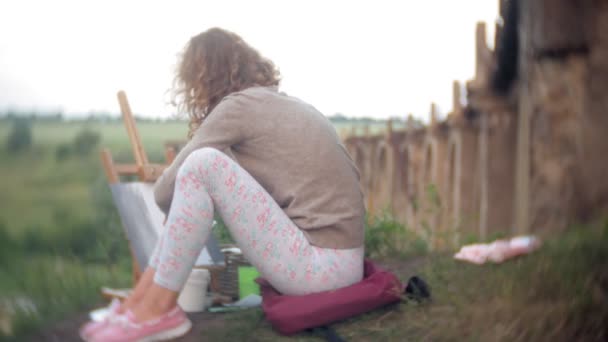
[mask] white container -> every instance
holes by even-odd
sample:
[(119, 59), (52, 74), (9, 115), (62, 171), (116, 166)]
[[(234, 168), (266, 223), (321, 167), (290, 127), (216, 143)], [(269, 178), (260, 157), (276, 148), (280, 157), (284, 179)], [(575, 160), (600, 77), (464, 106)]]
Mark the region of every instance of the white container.
[(183, 289), (178, 298), (178, 305), (186, 312), (201, 312), (205, 310), (207, 301), (206, 298), (208, 285), (210, 281), (210, 274), (208, 270), (204, 269), (193, 269)]

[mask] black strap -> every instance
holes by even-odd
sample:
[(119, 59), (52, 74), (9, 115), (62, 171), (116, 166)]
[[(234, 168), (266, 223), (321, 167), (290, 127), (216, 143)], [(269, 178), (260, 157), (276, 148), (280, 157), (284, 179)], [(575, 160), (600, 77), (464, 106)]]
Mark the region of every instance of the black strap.
[(323, 338), (328, 342), (346, 342), (336, 331), (329, 326), (321, 326), (323, 327), (318, 327), (313, 329), (313, 333), (319, 335)]
[(429, 286), (424, 280), (417, 276), (412, 276), (408, 281), (407, 285), (404, 290), (404, 293), (408, 298), (419, 302), (423, 300), (431, 298), (431, 291)]

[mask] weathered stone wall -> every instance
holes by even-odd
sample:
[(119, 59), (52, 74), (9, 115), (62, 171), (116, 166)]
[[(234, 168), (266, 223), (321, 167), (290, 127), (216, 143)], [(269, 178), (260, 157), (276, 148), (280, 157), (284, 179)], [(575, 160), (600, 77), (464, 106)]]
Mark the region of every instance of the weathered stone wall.
[(597, 7), (593, 8), (595, 15), (593, 28), (589, 36), (590, 49), (589, 49), (585, 98), (583, 105), (583, 111), (584, 115), (581, 119), (581, 131), (579, 135), (582, 139), (580, 157), (584, 162), (580, 164), (581, 186), (580, 196), (582, 200), (577, 209), (578, 217), (585, 218), (593, 214), (593, 209), (602, 208), (604, 212), (608, 211), (608, 163), (606, 159), (608, 152), (608, 1), (597, 1)]
[(608, 203), (608, 163), (605, 159), (608, 152), (608, 109), (606, 99), (608, 92), (608, 59), (606, 54), (608, 29), (608, 1), (591, 1), (544, 0), (540, 1), (522, 2), (522, 31), (527, 32), (521, 41), (522, 51), (521, 70), (527, 71), (522, 73), (520, 82), (526, 84), (529, 94), (520, 94), (520, 101), (528, 103), (530, 132), (530, 185), (529, 228), (535, 231), (561, 229), (572, 223), (589, 218)]
[[(374, 215), (388, 209), (399, 220), (415, 230), (432, 238), (436, 247), (444, 248), (471, 234), (482, 239), (524, 232), (546, 233), (592, 217), (608, 207), (608, 0), (531, 0), (521, 2), (518, 7), (517, 34), (516, 78), (507, 91), (494, 91), (491, 79), (496, 70), (506, 67), (504, 61), (498, 62), (496, 53), (486, 46), (485, 24), (478, 24), (476, 32), (476, 73), (466, 86), (467, 104), (460, 104), (460, 86), (454, 83), (454, 105), (446, 119), (438, 122), (432, 105), (430, 123), (427, 127), (393, 131), (389, 123), (386, 134), (345, 137), (345, 144), (359, 167), (368, 208)], [(502, 0), (500, 8), (504, 18), (507, 7), (516, 2)], [(499, 44), (503, 33), (502, 26), (497, 25), (495, 41)]]

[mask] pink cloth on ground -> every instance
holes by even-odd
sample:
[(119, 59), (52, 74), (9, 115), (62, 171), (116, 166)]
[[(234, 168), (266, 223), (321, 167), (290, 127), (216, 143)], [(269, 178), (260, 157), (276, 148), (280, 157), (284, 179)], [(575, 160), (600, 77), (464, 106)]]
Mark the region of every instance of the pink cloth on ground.
[(533, 236), (521, 236), (506, 240), (500, 240), (487, 244), (475, 244), (463, 246), (459, 252), (454, 255), (455, 259), (469, 262), (477, 264), (483, 264), (489, 261), (495, 263), (501, 263), (507, 260), (520, 255), (529, 254), (540, 247), (540, 240)]

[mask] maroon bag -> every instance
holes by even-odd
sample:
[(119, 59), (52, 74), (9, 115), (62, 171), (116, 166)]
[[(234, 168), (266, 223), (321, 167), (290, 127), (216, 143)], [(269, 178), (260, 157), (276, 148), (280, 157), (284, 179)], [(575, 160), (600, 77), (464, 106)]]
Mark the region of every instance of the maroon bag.
[(324, 326), (334, 322), (355, 316), (379, 308), (388, 304), (400, 301), (403, 289), (400, 280), (392, 273), (381, 269), (369, 260), (364, 261), (364, 279), (360, 282), (347, 287), (336, 290), (300, 296), (289, 296), (278, 293), (266, 280), (259, 277), (256, 281), (261, 285), (262, 307), (266, 317), (273, 327), (282, 334), (289, 335), (306, 329)]

